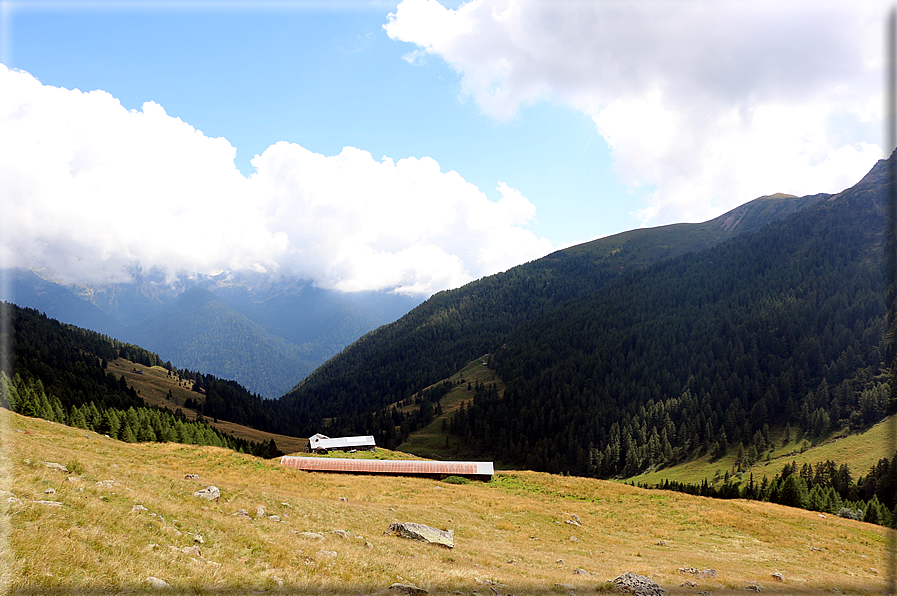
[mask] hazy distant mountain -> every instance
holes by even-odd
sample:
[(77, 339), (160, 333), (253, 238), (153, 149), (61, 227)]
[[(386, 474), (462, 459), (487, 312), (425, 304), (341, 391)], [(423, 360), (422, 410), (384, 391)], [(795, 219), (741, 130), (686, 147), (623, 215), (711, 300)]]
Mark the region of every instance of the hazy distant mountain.
[(172, 280), (157, 272), (134, 271), (129, 283), (63, 286), (26, 270), (7, 271), (1, 299), (42, 311), (59, 320), (149, 348), (178, 367), (191, 369), (238, 381), (252, 391), (271, 398), (279, 397), (317, 366), (362, 335), (403, 315), (422, 299), (377, 292), (346, 294), (314, 287), (310, 282), (249, 272), (228, 273), (215, 276), (184, 274)]
[(114, 337), (118, 336), (125, 326), (118, 320), (91, 303), (81, 299), (68, 289), (56, 283), (42, 279), (31, 271), (19, 269), (0, 271), (0, 300), (35, 309), (54, 319)]

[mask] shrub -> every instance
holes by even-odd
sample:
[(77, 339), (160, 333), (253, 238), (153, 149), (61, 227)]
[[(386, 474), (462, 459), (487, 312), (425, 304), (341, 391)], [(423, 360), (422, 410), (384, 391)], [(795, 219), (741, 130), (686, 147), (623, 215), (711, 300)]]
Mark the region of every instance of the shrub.
[(452, 475), (447, 477), (443, 481), (444, 483), (460, 485), (463, 484), (468, 484), (471, 482), (469, 479), (459, 476)]
[(838, 512), (838, 516), (849, 519), (852, 519), (858, 521), (863, 521), (863, 517), (864, 515), (862, 509), (851, 509), (846, 507), (842, 507)]

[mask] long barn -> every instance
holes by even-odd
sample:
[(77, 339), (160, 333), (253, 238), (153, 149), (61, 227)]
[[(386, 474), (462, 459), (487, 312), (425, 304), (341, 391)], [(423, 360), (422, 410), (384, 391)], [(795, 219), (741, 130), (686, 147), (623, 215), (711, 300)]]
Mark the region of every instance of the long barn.
[(282, 465), (306, 471), (357, 474), (416, 476), (439, 478), (450, 476), (459, 476), (467, 478), (488, 481), (494, 473), (493, 462), (432, 461), (428, 460), (383, 460), (305, 457), (297, 456), (283, 456), (281, 460)]

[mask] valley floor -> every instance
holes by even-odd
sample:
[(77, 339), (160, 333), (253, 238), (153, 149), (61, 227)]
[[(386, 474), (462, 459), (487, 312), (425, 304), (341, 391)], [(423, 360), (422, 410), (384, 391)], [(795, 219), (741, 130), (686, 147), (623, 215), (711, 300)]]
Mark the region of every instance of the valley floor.
[[(167, 443), (127, 444), (89, 432), (0, 410), (0, 478), (3, 482), (0, 503), (0, 591), (16, 594), (109, 593), (255, 593), (370, 594), (386, 590), (393, 583), (413, 584), (434, 594), (594, 594), (607, 589), (606, 581), (628, 571), (649, 577), (669, 593), (744, 593), (749, 585), (769, 593), (791, 594), (816, 592), (872, 594), (886, 592), (889, 564), (884, 554), (889, 530), (869, 524), (761, 502), (715, 500), (662, 491), (649, 491), (609, 482), (528, 472), (501, 472), (492, 482), (457, 485), (417, 478), (386, 478), (304, 473), (280, 466), (278, 460), (265, 460), (221, 449)], [(455, 548), (450, 550), (383, 534), (390, 524), (404, 520), (455, 531)], [(221, 492), (218, 501), (205, 501), (193, 493), (214, 484)], [(146, 581), (152, 576), (171, 585), (158, 591)], [(691, 572), (710, 569), (716, 573), (700, 576)]]

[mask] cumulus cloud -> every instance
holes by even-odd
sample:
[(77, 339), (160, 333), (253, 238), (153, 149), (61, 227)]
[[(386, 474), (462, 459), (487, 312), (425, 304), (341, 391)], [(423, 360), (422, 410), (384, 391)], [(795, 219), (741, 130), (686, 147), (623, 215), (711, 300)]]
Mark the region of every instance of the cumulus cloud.
[(391, 38), (414, 44), (418, 63), (421, 52), (443, 58), (461, 77), (462, 95), (473, 98), (483, 111), (501, 122), (516, 117), (521, 107), (546, 100), (562, 102), (589, 115), (611, 148), (617, 173), (628, 186), (655, 189), (648, 204), (635, 209), (645, 225), (706, 219), (762, 194), (836, 192), (859, 179), (881, 156), (881, 42), (886, 5), (882, 2), (730, 1), (723, 2), (472, 0), (451, 11), (435, 0), (403, 0), (383, 27)]
[(499, 182), (500, 201), (494, 202), (455, 172), (444, 172), (430, 157), (376, 160), (366, 151), (347, 147), (337, 156), (324, 156), (286, 142), (274, 144), (251, 162), (257, 171), (246, 179), (234, 165), (235, 149), (224, 138), (210, 138), (150, 101), (139, 110), (128, 110), (106, 91), (85, 92), (43, 86), (31, 74), (0, 67), (0, 188), (3, 192), (3, 222), (0, 265), (44, 268), (71, 284), (127, 280), (131, 268), (159, 269), (173, 276), (182, 271), (208, 273), (224, 270), (252, 269), (311, 279), (321, 286), (349, 291), (372, 289), (424, 294), (455, 286), (550, 252), (550, 242), (521, 227), (535, 217), (535, 207), (517, 191)]

